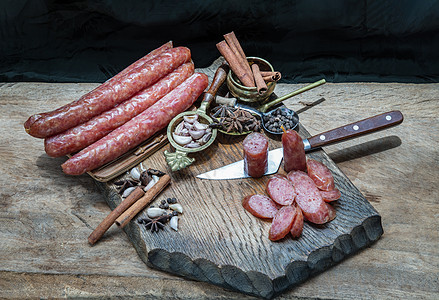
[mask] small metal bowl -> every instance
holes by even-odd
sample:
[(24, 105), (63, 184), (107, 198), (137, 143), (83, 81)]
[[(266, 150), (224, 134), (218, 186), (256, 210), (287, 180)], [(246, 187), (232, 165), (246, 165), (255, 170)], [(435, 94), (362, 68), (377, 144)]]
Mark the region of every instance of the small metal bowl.
[[(277, 82), (267, 82), (267, 90), (264, 94), (260, 95), (258, 92), (256, 87), (247, 87), (241, 84), (239, 80), (234, 73), (230, 70), (227, 76), (226, 80), (228, 89), (233, 96), (244, 102), (262, 102), (266, 100), (273, 92)], [(261, 71), (274, 71), (272, 65), (267, 61), (261, 58), (255, 57), (247, 57), (247, 61), (249, 62), (250, 66), (256, 62)]]
[(213, 143), (216, 138), (217, 134), (217, 129), (212, 129), (212, 134), (209, 140), (204, 144), (199, 147), (195, 148), (186, 148), (178, 144), (173, 138), (172, 134), (175, 130), (175, 127), (181, 122), (182, 122), (185, 116), (192, 116), (196, 114), (198, 115), (198, 122), (205, 124), (211, 124), (212, 120), (209, 116), (205, 114), (206, 104), (196, 111), (191, 111), (185, 112), (180, 114), (171, 121), (168, 126), (167, 131), (168, 140), (175, 150), (175, 152), (165, 151), (164, 153), (166, 160), (172, 171), (177, 171), (182, 169), (192, 164), (196, 160), (193, 158), (187, 155), (202, 151), (209, 147)]

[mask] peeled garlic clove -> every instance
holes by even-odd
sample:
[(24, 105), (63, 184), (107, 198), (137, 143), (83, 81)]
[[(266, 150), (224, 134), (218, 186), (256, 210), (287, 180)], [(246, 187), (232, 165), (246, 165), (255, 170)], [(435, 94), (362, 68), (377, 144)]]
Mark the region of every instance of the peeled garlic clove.
[(190, 136), (181, 136), (174, 133), (172, 134), (175, 142), (181, 145), (185, 145), (191, 142), (192, 141), (192, 137)]
[(125, 189), (122, 195), (123, 198), (125, 198), (129, 196), (136, 188), (137, 187), (130, 187), (126, 189)]
[(130, 175), (133, 179), (138, 180), (140, 179), (140, 176), (141, 174), (137, 168), (132, 168), (130, 172)]
[(181, 135), (181, 132), (184, 128), (184, 122), (180, 122), (175, 128), (174, 131), (177, 135)]
[(197, 142), (193, 141), (192, 142), (184, 146), (186, 148), (197, 148), (201, 146), (201, 144)]
[(205, 130), (190, 130), (189, 133), (192, 138), (196, 140), (201, 138), (205, 133)]
[(185, 122), (192, 124), (197, 120), (198, 120), (198, 115), (196, 114), (192, 115), (185, 116), (183, 117)]
[(209, 126), (208, 124), (204, 124), (197, 121), (195, 122), (194, 123), (194, 128), (197, 130), (206, 130)]
[(147, 214), (149, 218), (155, 218), (161, 216), (166, 213), (166, 210), (159, 208), (153, 207), (155, 208), (148, 208), (147, 210)]
[(177, 203), (173, 204), (170, 204), (169, 207), (171, 209), (178, 212), (179, 213), (183, 213), (183, 208), (181, 204)]
[(201, 139), (201, 142), (204, 144), (208, 142), (212, 136), (212, 133), (209, 132), (204, 135), (203, 136)]
[(174, 216), (170, 219), (170, 223), (169, 223), (171, 228), (176, 231), (178, 231), (178, 216)]
[(152, 175), (152, 179), (149, 182), (145, 187), (145, 188), (142, 190), (147, 191), (159, 180), (158, 176), (154, 175)]

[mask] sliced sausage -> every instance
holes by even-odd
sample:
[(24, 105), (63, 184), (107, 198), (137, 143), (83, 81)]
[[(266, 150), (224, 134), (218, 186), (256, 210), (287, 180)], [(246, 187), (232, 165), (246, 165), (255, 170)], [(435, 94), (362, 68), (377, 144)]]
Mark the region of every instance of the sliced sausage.
[(150, 86), (179, 66), (191, 59), (190, 50), (185, 47), (178, 47), (169, 49), (155, 57), (149, 60), (144, 64), (128, 72), (119, 78), (107, 82), (73, 102), (50, 112), (39, 114), (32, 116), (25, 122), (24, 127), (29, 134), (35, 137), (43, 138), (60, 133), (68, 129), (83, 123), (95, 116), (114, 107), (125, 100), (131, 97), (138, 92)]
[(338, 189), (334, 189), (330, 191), (320, 191), (322, 198), (325, 202), (330, 202), (335, 201), (339, 199), (340, 199), (341, 195), (340, 191)]
[(304, 224), (304, 219), (302, 210), (297, 206), (295, 206), (296, 210), (296, 215), (294, 219), (292, 227), (290, 231), (291, 235), (295, 238), (299, 238), (302, 233)]
[(250, 195), (245, 197), (242, 202), (243, 207), (253, 215), (259, 218), (268, 219), (272, 219), (275, 215), (279, 208), (273, 200), (266, 196), (258, 194), (253, 194), (255, 195)]
[(261, 177), (266, 173), (268, 166), (268, 138), (264, 135), (258, 132), (253, 132), (246, 137), (243, 142), (244, 160), (244, 171), (250, 176), (256, 178)]
[(296, 208), (293, 206), (282, 206), (278, 211), (274, 217), (269, 232), (269, 239), (272, 241), (276, 241), (281, 239), (285, 237), (290, 231), (293, 225), (293, 222), (296, 215)]
[(306, 169), (306, 159), (304, 147), (302, 139), (296, 131), (290, 129), (285, 132), (282, 135), (283, 156), (284, 162), (284, 171), (289, 172), (294, 170), (298, 170), (305, 171)]
[(336, 212), (334, 207), (328, 203), (325, 203), (326, 207), (327, 206), (329, 218), (328, 222), (329, 221), (334, 220), (336, 216)]
[(296, 196), (296, 192), (294, 187), (292, 183), (285, 176), (279, 175), (275, 175), (267, 181), (266, 187), (266, 191), (272, 200), (281, 205), (292, 205)]
[(316, 160), (312, 159), (308, 159), (306, 163), (308, 175), (314, 182), (319, 189), (325, 191), (329, 191), (334, 189), (334, 179), (332, 174), (328, 167), (322, 163)]
[(67, 174), (75, 175), (79, 175), (99, 167), (108, 162), (112, 161), (149, 138), (158, 131), (166, 127), (173, 117), (186, 110), (193, 104), (206, 88), (208, 84), (208, 77), (204, 74), (200, 73), (196, 73), (189, 78), (153, 105), (131, 120), (113, 131), (106, 136), (79, 152), (62, 164), (63, 171)]
[(192, 61), (184, 64), (151, 86), (138, 93), (134, 96), (114, 108), (107, 111), (97, 116), (86, 122), (59, 134), (49, 137), (45, 139), (45, 150), (48, 155), (54, 157), (58, 157), (77, 152), (98, 140), (139, 114), (152, 105), (176, 87), (194, 73), (194, 66)]
[(287, 174), (287, 178), (292, 181), (295, 187), (297, 195), (296, 196), (296, 202), (300, 208), (301, 208), (306, 219), (311, 222), (317, 224), (324, 224), (330, 220), (329, 212), (328, 208), (326, 204), (323, 200), (320, 192), (312, 180), (305, 172), (301, 171), (293, 171)]

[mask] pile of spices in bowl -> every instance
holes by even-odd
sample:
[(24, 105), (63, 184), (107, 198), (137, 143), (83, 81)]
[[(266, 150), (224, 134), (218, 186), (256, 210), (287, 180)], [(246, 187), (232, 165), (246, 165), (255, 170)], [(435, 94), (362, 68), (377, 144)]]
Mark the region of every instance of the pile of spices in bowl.
[(273, 132), (280, 133), (283, 131), (281, 127), (282, 125), (287, 131), (287, 129), (291, 129), (295, 127), (296, 126), (296, 122), (294, 119), (293, 115), (289, 114), (286, 110), (281, 108), (278, 108), (271, 113), (263, 117), (264, 119), (265, 127), (269, 130)]
[(211, 110), (211, 116), (213, 117), (214, 123), (209, 126), (214, 127), (229, 133), (242, 133), (254, 131), (259, 132), (261, 129), (260, 121), (253, 115), (251, 113), (244, 110), (227, 105), (218, 105)]

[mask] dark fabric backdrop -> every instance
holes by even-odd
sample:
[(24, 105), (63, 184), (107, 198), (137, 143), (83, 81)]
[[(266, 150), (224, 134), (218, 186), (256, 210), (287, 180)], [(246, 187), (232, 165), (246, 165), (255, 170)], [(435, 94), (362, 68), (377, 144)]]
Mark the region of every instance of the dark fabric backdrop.
[(390, 82), (439, 82), (439, 1), (393, 0), (343, 0), (319, 1), (315, 0), (265, 1), (196, 0), (188, 1), (165, 0), (139, 1), (116, 0), (84, 1), (76, 0), (64, 1), (42, 0), (1, 0), (0, 8), (0, 81), (98, 82), (102, 82), (151, 50), (170, 40), (176, 45), (190, 47), (196, 67), (207, 67), (220, 55), (214, 45), (223, 39), (222, 35), (234, 30), (248, 56), (260, 56), (270, 61), (283, 75), (283, 82), (308, 82), (322, 78), (332, 82), (367, 81)]

